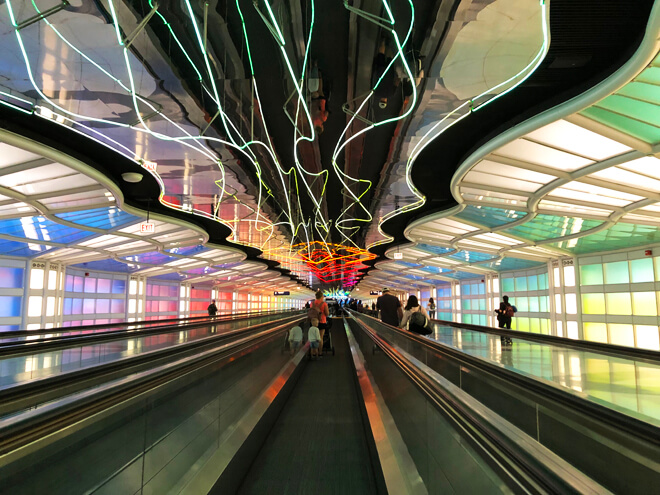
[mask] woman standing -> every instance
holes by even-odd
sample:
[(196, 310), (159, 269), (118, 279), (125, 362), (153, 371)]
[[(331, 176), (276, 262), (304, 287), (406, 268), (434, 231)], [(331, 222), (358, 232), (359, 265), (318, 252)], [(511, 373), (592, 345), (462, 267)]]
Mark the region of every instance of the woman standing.
[[(500, 304), (499, 309), (495, 310), (497, 314), (498, 325), (500, 329), (501, 328), (511, 329), (512, 318), (517, 310), (517, 308), (509, 303), (509, 298), (507, 295), (503, 295), (503, 300)], [(512, 345), (512, 339), (501, 335), (501, 345)]]
[(435, 319), (436, 311), (436, 306), (433, 297), (430, 297), (426, 308), (428, 312), (430, 320), (431, 319)]
[(324, 301), (324, 297), (323, 292), (319, 290), (315, 296), (315, 300), (311, 306), (310, 311), (315, 310), (318, 312), (318, 318), (319, 322), (318, 327), (320, 338), (319, 355), (323, 355), (323, 338), (326, 331), (328, 327), (327, 323), (327, 319), (329, 316), (329, 311), (328, 304)]
[(410, 295), (404, 308), (403, 317), (401, 323), (401, 328), (423, 335), (427, 335), (431, 333), (429, 317), (425, 309), (419, 305), (417, 297), (413, 295)]

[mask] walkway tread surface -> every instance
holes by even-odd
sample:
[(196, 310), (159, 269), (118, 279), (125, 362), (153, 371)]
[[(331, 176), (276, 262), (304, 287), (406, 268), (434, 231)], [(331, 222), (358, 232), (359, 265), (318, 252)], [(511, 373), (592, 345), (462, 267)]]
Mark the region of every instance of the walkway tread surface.
[(364, 494), (377, 493), (366, 435), (359, 407), (358, 396), (347, 338), (339, 320), (335, 320), (332, 330), (336, 356), (327, 355), (319, 360), (309, 362), (247, 475), (238, 493), (244, 494)]

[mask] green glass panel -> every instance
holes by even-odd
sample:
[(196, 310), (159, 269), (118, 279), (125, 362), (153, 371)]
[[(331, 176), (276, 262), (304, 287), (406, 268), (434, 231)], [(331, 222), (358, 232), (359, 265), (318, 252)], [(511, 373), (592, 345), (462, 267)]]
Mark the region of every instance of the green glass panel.
[(488, 227), (495, 227), (516, 221), (527, 214), (526, 212), (521, 212), (513, 210), (491, 207), (469, 205), (462, 211), (454, 216), (458, 218), (473, 223)]
[(505, 278), (501, 280), (502, 284), (502, 288), (501, 286), (502, 294), (513, 292), (514, 292), (514, 279), (512, 278)]
[(503, 232), (530, 240), (535, 241), (551, 239), (585, 231), (603, 224), (603, 220), (583, 219), (552, 215), (548, 215), (542, 214), (527, 222), (518, 226), (503, 230)]
[(539, 285), (539, 290), (547, 290), (548, 288), (548, 275), (549, 274), (546, 273), (538, 275)]
[(533, 291), (538, 290), (538, 277), (537, 275), (527, 276), (527, 283), (528, 289), (526, 290)]
[(548, 312), (549, 304), (549, 296), (541, 296), (539, 299), (539, 304), (540, 312)]
[(655, 281), (660, 281), (660, 257), (654, 257), (655, 277)]
[(591, 265), (580, 265), (580, 282), (582, 286), (591, 285), (601, 285), (604, 283), (603, 272), (603, 268), (601, 264), (595, 264)]
[(634, 348), (634, 336), (633, 325), (629, 324), (609, 324), (610, 340), (610, 344), (629, 346)]
[(539, 312), (540, 310), (539, 301), (539, 297), (537, 297), (531, 296), (533, 297), (529, 297), (529, 306), (528, 311), (531, 312)]
[(526, 297), (516, 297), (514, 301), (510, 301), (510, 303), (514, 304), (518, 310), (518, 311), (523, 312), (528, 312), (529, 310), (528, 298)]
[(592, 294), (582, 294), (582, 310), (584, 314), (598, 314), (602, 315), (605, 314), (605, 299), (604, 294), (600, 293), (596, 293)]
[(540, 320), (537, 318), (530, 318), (530, 332), (533, 333), (540, 333)]
[(628, 261), (621, 261), (619, 262), (606, 263), (603, 265), (604, 271), (604, 278), (606, 284), (615, 284), (628, 283), (630, 282), (629, 275)]
[(486, 311), (486, 299), (479, 299), (479, 310), (484, 311)]
[(471, 310), (471, 306), (470, 301), (469, 299), (462, 299), (461, 301), (462, 303), (461, 308), (462, 306), (462, 310)]
[(540, 333), (544, 334), (545, 335), (549, 335), (550, 333), (549, 328), (550, 330), (550, 321), (547, 319), (540, 319)]
[(611, 112), (601, 108), (591, 107), (580, 113), (587, 117), (602, 123), (619, 131), (637, 138), (648, 143), (655, 143), (660, 141), (660, 128)]
[(529, 318), (521, 317), (523, 318), (515, 318), (512, 320), (516, 320), (517, 326), (516, 330), (527, 332), (529, 332), (530, 325), (529, 322)]
[(660, 85), (660, 67), (649, 67), (643, 71), (635, 80), (647, 83), (656, 85)]
[(604, 108), (613, 112), (633, 118), (660, 127), (660, 111), (656, 105), (617, 94), (613, 94), (598, 103), (596, 107)]
[(641, 82), (631, 82), (624, 87), (617, 93), (642, 100), (652, 103), (656, 105), (660, 105), (660, 85), (654, 85)]
[(516, 277), (515, 280), (515, 290), (518, 291), (527, 291), (527, 277)]
[(580, 238), (571, 242), (563, 242), (553, 243), (550, 245), (569, 250), (576, 254), (581, 254), (599, 252), (607, 250), (624, 249), (644, 245), (655, 242), (660, 242), (660, 229), (654, 226), (640, 225), (624, 223), (619, 223), (603, 231)]
[(654, 277), (653, 260), (650, 258), (640, 259), (630, 261), (631, 278), (631, 282), (635, 283), (650, 282), (654, 282)]
[(632, 315), (631, 297), (630, 293), (606, 293), (607, 310), (607, 314), (614, 315)]
[[(607, 326), (605, 323), (585, 322), (583, 325), (585, 339), (591, 341), (606, 343), (608, 342), (607, 330)], [(589, 374), (593, 379), (594, 374), (589, 370)]]
[(634, 292), (632, 295), (632, 303), (633, 315), (640, 316), (657, 316), (656, 292)]

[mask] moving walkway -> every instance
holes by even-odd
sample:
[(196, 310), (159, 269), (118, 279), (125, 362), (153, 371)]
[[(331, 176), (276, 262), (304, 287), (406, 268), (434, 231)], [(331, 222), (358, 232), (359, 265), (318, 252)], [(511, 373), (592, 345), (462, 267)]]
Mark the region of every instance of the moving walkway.
[(49, 493), (263, 493), (264, 489), (276, 493), (387, 493), (608, 493), (605, 489), (411, 355), (393, 345), (361, 320), (337, 320), (332, 328), (337, 355), (311, 361), (307, 358), (308, 343), (294, 357), (280, 351), (284, 336), (295, 320), (288, 323), (272, 323), (256, 333), (154, 366), (0, 421), (0, 485), (16, 493), (37, 493), (48, 487)]

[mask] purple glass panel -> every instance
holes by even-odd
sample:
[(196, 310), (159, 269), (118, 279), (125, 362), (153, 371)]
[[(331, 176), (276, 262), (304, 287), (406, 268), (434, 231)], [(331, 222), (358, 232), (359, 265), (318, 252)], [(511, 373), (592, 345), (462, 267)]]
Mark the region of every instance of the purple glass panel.
[(66, 275), (65, 284), (65, 291), (70, 292), (74, 291), (73, 290), (74, 281), (74, 277), (71, 275)]
[(63, 314), (66, 315), (71, 315), (72, 313), (72, 298), (65, 298), (64, 301)]
[(83, 300), (79, 298), (74, 298), (72, 304), (72, 313), (70, 314), (82, 314), (82, 302)]
[(110, 312), (110, 300), (108, 299), (98, 299), (96, 302), (96, 313), (101, 314), (105, 314)]
[(94, 314), (95, 312), (95, 304), (96, 300), (94, 299), (84, 299), (83, 304), (83, 314)]
[(111, 302), (111, 313), (125, 313), (125, 300), (123, 299), (112, 299)]
[(84, 292), (87, 293), (95, 293), (96, 291), (96, 278), (92, 277), (86, 277), (84, 280)]
[(23, 268), (9, 267), (0, 267), (0, 288), (23, 288), (23, 278), (24, 270)]
[(0, 317), (16, 317), (21, 315), (21, 309), (22, 297), (18, 296), (0, 296)]
[(74, 277), (73, 291), (76, 292), (83, 292), (84, 282), (84, 281), (83, 277), (77, 276)]
[(97, 284), (97, 292), (100, 293), (106, 294), (111, 292), (112, 280), (110, 279), (99, 278)]

